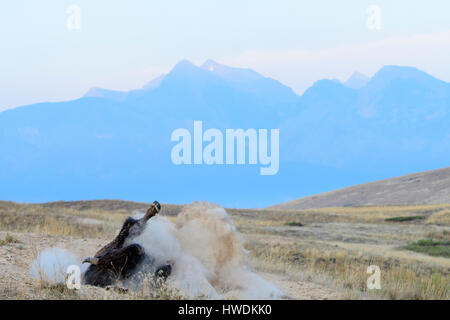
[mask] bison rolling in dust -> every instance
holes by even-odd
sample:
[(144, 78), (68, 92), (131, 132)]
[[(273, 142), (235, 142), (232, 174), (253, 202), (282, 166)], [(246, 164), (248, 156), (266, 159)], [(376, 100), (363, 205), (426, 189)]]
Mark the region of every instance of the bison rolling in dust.
[[(94, 257), (88, 257), (82, 262), (91, 264), (84, 274), (83, 279), (85, 284), (103, 287), (112, 285), (115, 281), (130, 278), (139, 268), (143, 262), (145, 255), (144, 248), (138, 244), (126, 244), (135, 237), (141, 234), (145, 228), (147, 221), (158, 213), (162, 207), (156, 200), (141, 219), (134, 219), (130, 217), (126, 219), (119, 233), (114, 240), (97, 252)], [(155, 278), (160, 277), (164, 279), (170, 275), (171, 271), (171, 265), (163, 265), (156, 269)]]

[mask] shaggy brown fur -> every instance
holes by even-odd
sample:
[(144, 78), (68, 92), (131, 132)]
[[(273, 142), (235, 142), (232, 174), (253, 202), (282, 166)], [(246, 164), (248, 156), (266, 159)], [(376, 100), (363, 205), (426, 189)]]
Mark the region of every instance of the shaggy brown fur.
[[(85, 284), (103, 287), (113, 284), (115, 281), (127, 278), (134, 274), (138, 266), (142, 261), (145, 255), (144, 248), (137, 244), (133, 244), (124, 246), (127, 239), (135, 237), (142, 233), (148, 220), (154, 216), (160, 211), (161, 207), (156, 200), (147, 211), (144, 217), (140, 219), (134, 219), (130, 217), (126, 219), (119, 233), (114, 240), (105, 246), (96, 253), (94, 257), (88, 257), (82, 262), (91, 264), (84, 274), (83, 279)], [(170, 275), (171, 269), (170, 265), (160, 266), (156, 271), (155, 276), (166, 278)]]

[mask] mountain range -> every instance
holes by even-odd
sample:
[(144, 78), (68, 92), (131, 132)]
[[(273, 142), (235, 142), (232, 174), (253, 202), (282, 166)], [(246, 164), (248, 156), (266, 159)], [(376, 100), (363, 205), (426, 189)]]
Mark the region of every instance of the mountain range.
[[(345, 82), (324, 79), (316, 82), (300, 96), (281, 83), (249, 69), (228, 67), (210, 60), (199, 67), (185, 60), (178, 63), (170, 72), (151, 81), (140, 89), (124, 92), (92, 87), (82, 98), (72, 101), (34, 104), (0, 112), (0, 199), (27, 202), (91, 199), (123, 199), (148, 202), (153, 199), (168, 203), (182, 203), (205, 199), (229, 207), (261, 207), (347, 186), (410, 173), (449, 166), (450, 155), (450, 84), (412, 67), (384, 66), (372, 78), (356, 73)], [(171, 162), (171, 133), (178, 128), (193, 129), (193, 120), (202, 120), (205, 127), (223, 130), (230, 128), (278, 128), (280, 132), (280, 170), (275, 176), (260, 176), (258, 165), (176, 165)]]

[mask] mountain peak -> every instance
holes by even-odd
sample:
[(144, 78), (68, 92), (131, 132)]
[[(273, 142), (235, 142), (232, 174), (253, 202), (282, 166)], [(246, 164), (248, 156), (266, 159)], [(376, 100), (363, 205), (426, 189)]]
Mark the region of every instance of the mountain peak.
[(216, 68), (221, 66), (223, 65), (221, 65), (215, 61), (211, 59), (207, 59), (201, 66), (201, 68), (205, 69), (209, 71), (214, 72)]
[(425, 72), (418, 69), (414, 67), (407, 66), (387, 65), (385, 66), (384, 66), (376, 73), (374, 77), (377, 76), (383, 76), (393, 78), (404, 78), (421, 77), (425, 76), (426, 77), (432, 77)]
[(353, 89), (359, 89), (365, 86), (370, 80), (371, 79), (367, 76), (359, 72), (356, 71), (352, 73), (352, 74), (348, 79), (348, 80), (343, 83), (345, 85)]
[(178, 62), (166, 76), (164, 76), (164, 83), (169, 80), (169, 82), (174, 80), (179, 81), (185, 81), (190, 82), (195, 79), (199, 80), (200, 79), (204, 79), (201, 81), (206, 81), (206, 76), (208, 79), (209, 73), (191, 62), (187, 60), (182, 60)]
[(262, 75), (251, 69), (247, 68), (242, 68), (230, 67), (219, 63), (211, 59), (208, 59), (199, 67), (203, 69), (213, 73), (230, 82), (245, 82), (257, 80), (265, 78)]
[(371, 79), (368, 84), (371, 88), (376, 88), (379, 90), (385, 87), (395, 80), (412, 81), (421, 85), (428, 88), (437, 86), (438, 87), (445, 86), (449, 85), (447, 83), (432, 76), (425, 72), (413, 67), (406, 66), (386, 65), (381, 68)]
[(179, 61), (173, 68), (171, 72), (178, 70), (188, 70), (197, 69), (198, 67), (188, 60), (186, 59), (182, 59), (184, 60)]

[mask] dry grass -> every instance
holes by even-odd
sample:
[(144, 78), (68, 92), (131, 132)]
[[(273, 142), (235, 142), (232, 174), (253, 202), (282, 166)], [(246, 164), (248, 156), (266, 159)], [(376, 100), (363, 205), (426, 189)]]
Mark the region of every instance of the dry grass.
[(89, 287), (87, 293), (83, 290), (76, 290), (68, 289), (66, 285), (61, 283), (55, 284), (49, 284), (43, 281), (39, 283), (38, 287), (40, 299), (67, 299), (74, 300), (90, 298), (93, 293), (95, 298), (121, 300), (184, 300), (185, 298), (181, 292), (173, 287), (168, 283), (161, 282), (155, 284), (152, 277), (144, 279), (141, 287), (133, 290), (126, 289), (119, 284), (102, 289), (99, 288)]
[[(254, 267), (265, 271), (283, 273), (295, 277), (314, 279), (320, 282), (337, 287), (342, 289), (342, 298), (409, 299), (450, 299), (450, 276), (441, 270), (417, 264), (410, 265), (401, 261), (383, 257), (366, 255), (357, 255), (345, 250), (323, 250), (304, 248), (294, 243), (290, 245), (273, 245), (250, 247), (252, 254), (250, 258)], [(366, 283), (368, 276), (367, 267), (371, 265), (378, 265), (381, 270), (381, 290), (368, 290)]]
[[(103, 200), (97, 201), (57, 202), (42, 204), (21, 204), (17, 203), (0, 201), (0, 230), (10, 231), (29, 232), (48, 235), (56, 235), (86, 237), (95, 238), (112, 237), (125, 218), (147, 210), (149, 204), (144, 204), (122, 201), (112, 201)], [(182, 207), (174, 205), (165, 205), (162, 214), (170, 216), (176, 215)]]
[(18, 243), (19, 241), (9, 234), (7, 234), (4, 240), (0, 239), (0, 246), (2, 246), (8, 244), (14, 243)]
[[(246, 235), (252, 235), (246, 246), (251, 252), (250, 260), (253, 266), (263, 271), (282, 273), (298, 279), (312, 280), (342, 289), (342, 298), (431, 299), (450, 299), (450, 279), (449, 272), (450, 260), (443, 258), (436, 259), (421, 255), (411, 254), (406, 251), (400, 251), (400, 247), (424, 238), (447, 240), (450, 233), (450, 205), (439, 205), (329, 208), (305, 210), (231, 210), (239, 229)], [(369, 276), (366, 272), (368, 266), (373, 264), (380, 266), (382, 273), (382, 290), (367, 290), (366, 281)], [(409, 217), (421, 217), (421, 219), (413, 219)]]
[[(302, 223), (303, 224), (340, 222), (353, 223), (385, 223), (387, 219), (416, 216), (424, 217), (425, 224), (433, 225), (450, 226), (450, 205), (445, 204), (441, 205), (396, 206), (343, 207), (299, 210), (263, 209), (228, 209), (235, 219), (240, 222), (243, 227), (250, 226), (280, 226), (290, 222)], [(405, 223), (414, 223), (418, 221), (412, 220)]]
[[(228, 210), (245, 240), (245, 247), (250, 250), (249, 263), (257, 270), (285, 275), (296, 281), (312, 281), (340, 291), (342, 298), (361, 299), (372, 298), (403, 299), (449, 299), (450, 281), (449, 277), (450, 259), (431, 257), (422, 254), (398, 249), (422, 239), (434, 239), (438, 241), (449, 241), (450, 227), (450, 205), (424, 205), (420, 206), (406, 206), (329, 208), (309, 210), (268, 210), (232, 209)], [(147, 210), (148, 204), (120, 201), (95, 201), (59, 202), (43, 204), (20, 204), (0, 201), (0, 231), (12, 233), (16, 232), (77, 239), (111, 239), (126, 217)], [(156, 289), (145, 283), (139, 290), (126, 293), (89, 287), (73, 292), (59, 286), (25, 283), (5, 282), (0, 288), (0, 297), (23, 299), (31, 298), (47, 299), (182, 299), (182, 294), (162, 285)], [(368, 265), (377, 264), (381, 269), (382, 290), (367, 290), (366, 281), (369, 276), (366, 272)], [(172, 218), (181, 210), (181, 206), (164, 205), (161, 214)], [(12, 246), (17, 240), (11, 235), (0, 240), (0, 247), (8, 247), (8, 252), (20, 249)], [(424, 219), (399, 222), (390, 222), (385, 219), (423, 215)]]
[(429, 224), (433, 224), (440, 225), (449, 226), (450, 224), (450, 209), (448, 208), (434, 213), (430, 215), (426, 222)]

